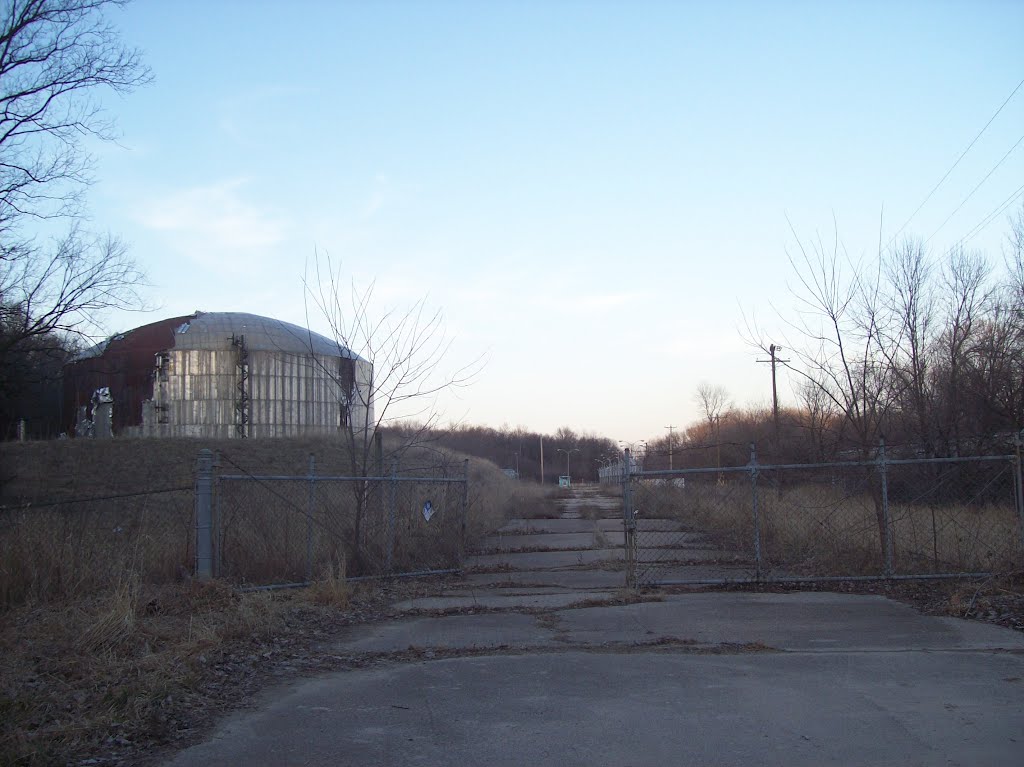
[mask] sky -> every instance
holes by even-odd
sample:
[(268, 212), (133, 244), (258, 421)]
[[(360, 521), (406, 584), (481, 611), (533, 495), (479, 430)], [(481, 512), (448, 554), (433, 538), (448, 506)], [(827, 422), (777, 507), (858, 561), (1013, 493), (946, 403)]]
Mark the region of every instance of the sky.
[[(793, 305), (793, 237), (839, 234), (855, 258), (901, 230), (927, 239), (937, 258), (1013, 195), (1024, 179), (1024, 113), (1022, 87), (918, 213), (914, 211), (1024, 77), (1024, 2), (949, 2), (316, 2), (140, 1), (110, 15), (128, 44), (141, 48), (155, 80), (135, 93), (103, 102), (121, 132), (117, 143), (90, 144), (98, 164), (89, 202), (94, 226), (122, 235), (148, 276), (150, 312), (108, 316), (111, 333), (195, 310), (253, 312), (327, 331), (327, 324), (305, 295), (303, 279), (318, 257), (340, 263), (344, 283), (373, 289), (372, 317), (403, 311), (420, 299), (443, 313), (450, 346), (441, 373), (484, 359), (471, 386), (448, 392), (436, 404), (444, 420), (553, 431), (562, 425), (627, 441), (656, 438), (699, 417), (693, 394), (702, 382), (725, 387), (736, 406), (767, 405), (771, 397), (770, 371), (743, 337), (748, 320), (774, 340)], [(966, 243), (998, 261), (1015, 203)], [(790, 403), (793, 391), (783, 376), (779, 396)]]

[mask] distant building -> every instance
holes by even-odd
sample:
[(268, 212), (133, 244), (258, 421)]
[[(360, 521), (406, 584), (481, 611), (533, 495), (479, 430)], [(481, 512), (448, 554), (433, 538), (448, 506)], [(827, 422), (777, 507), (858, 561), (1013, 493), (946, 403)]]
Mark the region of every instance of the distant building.
[(225, 312), (197, 312), (191, 315), (163, 320), (109, 338), (67, 365), (64, 372), (65, 430), (68, 434), (98, 436), (271, 437), (312, 434), (329, 435), (373, 425), (372, 364), (334, 341), (294, 324), (252, 314)]

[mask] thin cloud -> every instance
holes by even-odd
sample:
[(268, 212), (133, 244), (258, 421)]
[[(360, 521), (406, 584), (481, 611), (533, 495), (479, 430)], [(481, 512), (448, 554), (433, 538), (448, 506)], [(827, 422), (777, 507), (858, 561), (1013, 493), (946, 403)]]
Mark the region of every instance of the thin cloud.
[(138, 211), (137, 217), (141, 224), (172, 238), (176, 247), (190, 257), (207, 259), (213, 253), (219, 258), (230, 258), (234, 255), (249, 257), (262, 254), (280, 244), (287, 238), (288, 223), (268, 207), (247, 201), (242, 194), (247, 183), (246, 179), (234, 179), (218, 183), (178, 190), (145, 202)]

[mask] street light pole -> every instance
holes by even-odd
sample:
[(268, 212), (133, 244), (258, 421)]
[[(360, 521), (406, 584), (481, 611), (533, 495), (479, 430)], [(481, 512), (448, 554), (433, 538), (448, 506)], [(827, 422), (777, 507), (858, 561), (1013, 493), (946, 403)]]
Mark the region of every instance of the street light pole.
[(571, 484), (570, 463), (570, 456), (572, 452), (582, 452), (577, 448), (568, 449), (568, 450), (559, 448), (557, 452), (564, 452), (566, 455), (567, 467), (566, 476), (570, 478), (569, 480)]

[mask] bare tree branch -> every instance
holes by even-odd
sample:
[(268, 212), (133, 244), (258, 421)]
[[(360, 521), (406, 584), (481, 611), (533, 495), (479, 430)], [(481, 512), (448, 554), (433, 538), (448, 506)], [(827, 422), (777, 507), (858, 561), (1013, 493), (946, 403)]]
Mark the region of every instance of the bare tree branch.
[[(0, 0), (0, 368), (10, 373), (13, 365), (35, 364), (38, 348), (56, 343), (68, 347), (68, 335), (97, 335), (104, 312), (113, 309), (141, 309), (143, 276), (129, 256), (125, 244), (114, 236), (93, 234), (85, 230), (84, 192), (92, 180), (93, 160), (82, 144), (84, 138), (114, 139), (113, 127), (97, 99), (102, 92), (125, 94), (151, 78), (137, 50), (124, 46), (104, 11), (124, 5), (124, 0)], [(0, 421), (12, 417), (8, 397)], [(33, 376), (18, 374), (19, 380), (31, 380)]]

